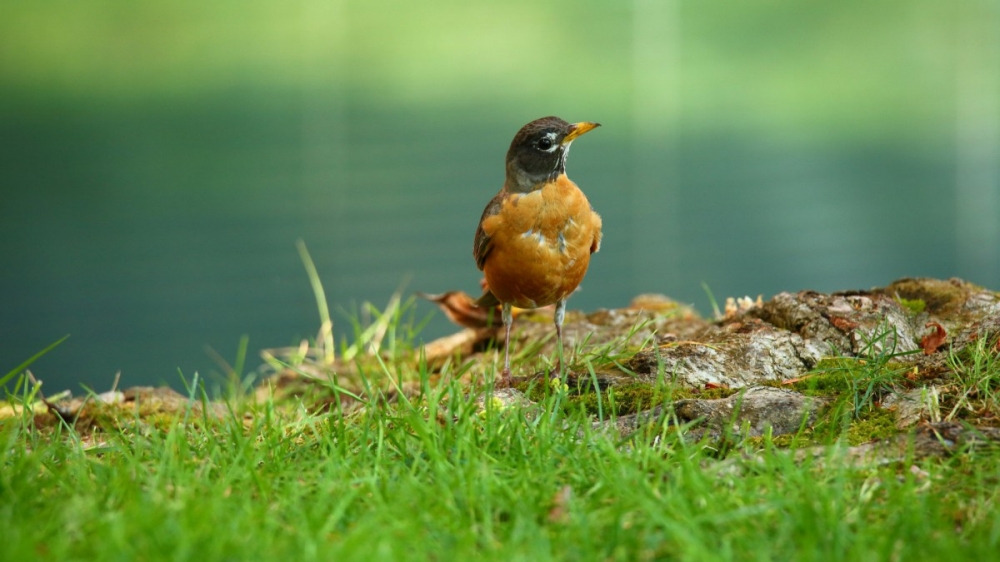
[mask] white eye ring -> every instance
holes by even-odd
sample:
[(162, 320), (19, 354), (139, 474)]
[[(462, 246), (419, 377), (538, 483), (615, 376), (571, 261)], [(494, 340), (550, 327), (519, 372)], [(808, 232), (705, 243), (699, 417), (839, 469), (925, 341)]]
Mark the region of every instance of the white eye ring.
[(550, 132), (543, 137), (538, 141), (537, 148), (542, 151), (550, 153), (555, 151), (559, 145), (555, 141), (556, 133)]

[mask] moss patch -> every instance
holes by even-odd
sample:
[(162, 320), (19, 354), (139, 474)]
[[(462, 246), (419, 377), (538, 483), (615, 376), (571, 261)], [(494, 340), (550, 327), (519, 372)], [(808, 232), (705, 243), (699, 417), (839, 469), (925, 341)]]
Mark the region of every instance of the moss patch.
[(906, 374), (912, 372), (913, 366), (897, 361), (875, 361), (858, 358), (839, 357), (821, 359), (811, 371), (794, 382), (787, 385), (779, 383), (771, 385), (792, 389), (809, 396), (831, 396), (846, 392), (857, 392), (871, 388), (877, 391), (884, 390), (897, 383), (907, 383)]
[(982, 289), (970, 283), (955, 281), (931, 279), (901, 279), (891, 284), (883, 290), (884, 294), (889, 295), (903, 303), (903, 301), (922, 301), (927, 312), (938, 315), (947, 315), (956, 311), (967, 300), (969, 292)]
[[(857, 418), (852, 414), (854, 405), (844, 399), (829, 407), (821, 416), (820, 421), (813, 426), (794, 434), (783, 435), (770, 438), (770, 442), (774, 447), (795, 449), (815, 446), (828, 445), (842, 438), (852, 446), (890, 438), (899, 433), (896, 427), (896, 414), (889, 410), (878, 407), (867, 408)], [(768, 438), (764, 437), (746, 439), (745, 445), (754, 448), (761, 448)]]
[(878, 407), (874, 407), (865, 412), (861, 417), (852, 421), (846, 435), (849, 444), (856, 445), (889, 438), (895, 436), (898, 432), (896, 425), (896, 414), (889, 410)]
[[(683, 388), (666, 385), (657, 385), (639, 382), (620, 384), (596, 391), (593, 384), (588, 379), (581, 377), (576, 384), (568, 386), (566, 399), (563, 403), (563, 410), (567, 412), (575, 412), (582, 409), (589, 415), (596, 416), (600, 414), (622, 416), (638, 413), (668, 402), (691, 398), (710, 399), (721, 399), (735, 394), (738, 389), (721, 388), (700, 390)], [(537, 381), (518, 383), (515, 387), (525, 393), (531, 400), (542, 401), (548, 393), (555, 391), (552, 386), (543, 384)]]
[(922, 313), (927, 308), (927, 303), (922, 299), (909, 299), (897, 296), (896, 299), (901, 306), (915, 315)]
[(151, 431), (165, 432), (178, 425), (202, 428), (221, 420), (228, 414), (223, 403), (194, 401), (167, 388), (136, 387), (119, 393), (113, 392), (98, 396), (91, 396), (69, 399), (55, 403), (51, 408), (35, 409), (32, 422), (36, 428), (49, 431), (62, 427), (71, 427), (82, 437), (89, 440), (95, 434), (125, 431), (144, 433)]

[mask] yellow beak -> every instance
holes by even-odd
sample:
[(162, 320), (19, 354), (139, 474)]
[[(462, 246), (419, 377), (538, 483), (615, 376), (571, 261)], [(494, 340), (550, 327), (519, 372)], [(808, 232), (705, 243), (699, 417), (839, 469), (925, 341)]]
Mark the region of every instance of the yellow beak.
[(600, 123), (586, 122), (581, 122), (571, 125), (570, 131), (564, 138), (561, 143), (564, 147), (570, 143), (575, 139), (580, 136), (600, 126)]

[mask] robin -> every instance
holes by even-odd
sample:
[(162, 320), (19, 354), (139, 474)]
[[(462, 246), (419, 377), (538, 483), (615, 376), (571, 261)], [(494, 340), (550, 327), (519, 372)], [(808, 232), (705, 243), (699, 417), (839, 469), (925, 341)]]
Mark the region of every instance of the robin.
[(591, 254), (599, 250), (602, 234), (600, 216), (594, 212), (586, 196), (566, 175), (565, 166), (571, 143), (580, 136), (598, 127), (599, 123), (583, 122), (572, 124), (556, 117), (546, 117), (527, 123), (515, 136), (506, 155), (506, 173), (504, 185), (486, 206), (475, 234), (473, 253), (478, 267), (484, 274), (489, 288), (475, 303), (481, 307), (501, 306), (501, 315), (506, 330), (504, 364), (499, 385), (509, 385), (511, 379), (509, 346), (513, 307), (534, 308), (555, 304), (554, 319), (559, 349), (562, 349), (562, 328), (567, 298), (577, 287), (587, 271)]

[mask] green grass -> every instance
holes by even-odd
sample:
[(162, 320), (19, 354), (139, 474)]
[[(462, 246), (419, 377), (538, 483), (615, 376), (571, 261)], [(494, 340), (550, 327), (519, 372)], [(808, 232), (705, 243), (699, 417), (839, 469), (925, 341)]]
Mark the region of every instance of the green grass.
[[(727, 440), (727, 446), (687, 440), (667, 419), (626, 439), (594, 427), (594, 419), (628, 411), (628, 403), (667, 402), (682, 396), (666, 382), (659, 386), (624, 385), (598, 394), (556, 385), (537, 385), (529, 390), (537, 404), (527, 408), (476, 405), (485, 392), (460, 381), (475, 365), (451, 361), (434, 375), (412, 352), (415, 319), (409, 304), (397, 300), (354, 325), (357, 341), (332, 353), (328, 315), (310, 353), (311, 360), (333, 371), (348, 354), (355, 372), (323, 382), (323, 369), (310, 370), (310, 381), (338, 397), (349, 392), (362, 407), (341, 408), (339, 399), (322, 412), (300, 398), (247, 394), (244, 384), (231, 384), (223, 413), (210, 414), (202, 384), (189, 384), (189, 405), (173, 412), (111, 405), (95, 409), (84, 424), (57, 422), (30, 408), (0, 419), (0, 560), (912, 560), (990, 560), (1000, 547), (1000, 447), (961, 451), (948, 458), (918, 458), (862, 464), (845, 460), (842, 446), (884, 436), (894, 417), (875, 403), (900, 380), (895, 350), (877, 333), (864, 360), (828, 359), (795, 385), (800, 391), (836, 398), (826, 418), (799, 436)], [(997, 365), (991, 340), (952, 357), (958, 404), (994, 405), (997, 397)], [(615, 344), (572, 351), (584, 372), (616, 363), (632, 351)], [(8, 403), (32, 404), (39, 387), (20, 375)], [(834, 443), (820, 456), (797, 459), (793, 446)], [(307, 359), (292, 365), (270, 358), (281, 368), (302, 369)], [(233, 368), (230, 379), (239, 379), (243, 367)], [(244, 344), (235, 365), (244, 364)]]
[[(78, 432), (64, 424), (45, 430), (27, 413), (0, 421), (0, 444), (4, 451), (0, 481), (0, 559), (238, 560), (243, 559), (293, 559), (700, 560), (790, 559), (795, 560), (986, 559), (1000, 547), (1000, 450), (969, 452), (947, 459), (929, 459), (865, 466), (845, 464), (832, 447), (826, 457), (801, 462), (766, 439), (750, 440), (721, 456), (716, 448), (687, 441), (669, 425), (651, 429), (657, 441), (623, 441), (592, 428), (592, 412), (567, 406), (573, 391), (534, 392), (539, 407), (478, 410), (473, 394), (454, 377), (433, 387), (427, 368), (376, 360), (362, 378), (407, 378), (419, 381), (419, 393), (390, 403), (378, 392), (367, 393), (363, 410), (309, 414), (305, 407), (233, 396), (228, 414), (217, 419), (188, 409), (150, 422), (148, 416), (123, 415), (91, 432)], [(865, 398), (872, 368), (890, 364), (876, 359), (842, 387), (850, 397)], [(827, 367), (826, 377), (844, 376), (847, 366)], [(880, 420), (868, 415), (843, 431)], [(21, 384), (21, 397), (29, 401), (33, 388)], [(853, 419), (853, 401), (838, 419)], [(970, 387), (982, 387), (982, 376), (970, 376)]]
[(1000, 414), (1000, 350), (994, 351), (997, 345), (996, 341), (992, 342), (985, 338), (978, 338), (974, 343), (958, 353), (950, 352), (948, 359), (949, 366), (955, 375), (957, 389), (954, 404), (945, 418), (949, 420), (958, 417), (964, 412), (976, 413), (986, 411)]
[[(591, 418), (563, 413), (558, 403), (566, 393), (551, 393), (533, 414), (515, 408), (478, 413), (464, 387), (451, 383), (432, 389), (425, 384), (425, 399), (392, 404), (374, 400), (364, 412), (346, 418), (338, 415), (283, 414), (271, 403), (241, 406), (222, 420), (179, 415), (170, 426), (149, 426), (138, 419), (98, 432), (89, 444), (64, 427), (52, 433), (36, 430), (29, 419), (12, 417), (0, 427), (0, 559), (243, 560), (790, 560), (987, 559), (1000, 547), (1000, 453), (854, 468), (838, 462), (834, 452), (822, 464), (796, 463), (789, 452), (766, 444), (738, 451), (727, 460), (663, 427), (657, 446), (629, 446), (590, 429)], [(738, 453), (759, 453), (760, 462), (742, 462)]]

